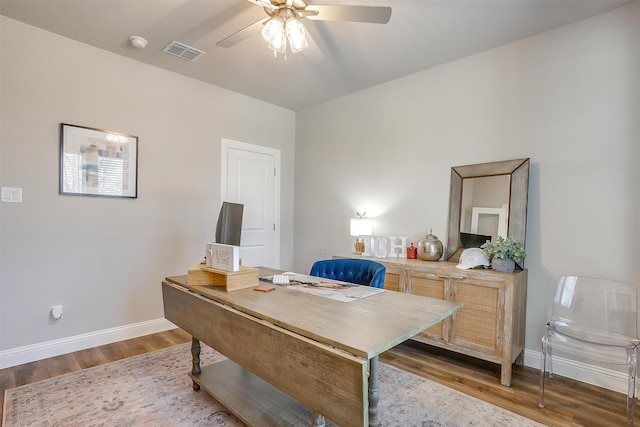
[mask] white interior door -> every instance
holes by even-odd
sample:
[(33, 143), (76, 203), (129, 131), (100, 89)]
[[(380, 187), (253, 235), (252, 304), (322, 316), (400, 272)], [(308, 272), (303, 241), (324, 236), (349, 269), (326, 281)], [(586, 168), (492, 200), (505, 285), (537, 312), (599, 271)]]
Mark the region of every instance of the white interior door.
[(280, 256), (279, 192), (280, 186), (279, 178), (280, 174), (280, 150), (234, 141), (222, 139), (222, 175), (221, 179), (222, 185), (221, 194), (222, 200), (244, 204), (243, 223), (240, 250), (243, 265), (252, 266), (263, 266), (279, 268)]

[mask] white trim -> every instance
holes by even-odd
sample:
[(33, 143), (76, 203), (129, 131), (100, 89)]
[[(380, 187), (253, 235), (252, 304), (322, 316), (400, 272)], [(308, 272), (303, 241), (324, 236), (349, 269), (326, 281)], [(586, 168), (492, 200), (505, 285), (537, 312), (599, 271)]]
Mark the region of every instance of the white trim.
[[(177, 328), (174, 324), (163, 318), (93, 332), (6, 350), (0, 351), (0, 369), (72, 352), (164, 331)], [(554, 355), (553, 360), (554, 374), (605, 388), (620, 393), (627, 394), (627, 372), (616, 371), (576, 361)], [(524, 365), (539, 370), (540, 366), (541, 352), (525, 349), (524, 354)]]
[(274, 195), (274, 211), (276, 232), (274, 238), (274, 244), (276, 249), (274, 253), (274, 265), (280, 266), (280, 251), (281, 233), (280, 210), (281, 174), (281, 151), (277, 149), (238, 141), (222, 138), (221, 143), (221, 201), (227, 200), (227, 177), (228, 169), (227, 154), (229, 149), (233, 148), (261, 154), (274, 156), (274, 166), (276, 171)]
[[(555, 355), (553, 357), (553, 370), (554, 374), (608, 389), (617, 392), (627, 394), (627, 388), (628, 378), (625, 367), (623, 372), (592, 365)], [(540, 370), (541, 352), (525, 349), (524, 356), (524, 365), (530, 367)], [(546, 389), (549, 385), (551, 388), (553, 379), (547, 381)]]
[(0, 351), (0, 369), (47, 358), (102, 345), (178, 328), (174, 324), (163, 318), (107, 329), (35, 344), (6, 350)]

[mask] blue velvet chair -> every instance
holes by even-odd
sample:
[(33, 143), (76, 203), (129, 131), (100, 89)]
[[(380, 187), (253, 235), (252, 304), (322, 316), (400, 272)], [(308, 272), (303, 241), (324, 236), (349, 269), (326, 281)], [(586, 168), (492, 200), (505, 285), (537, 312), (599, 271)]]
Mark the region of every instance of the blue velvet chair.
[(364, 259), (342, 258), (338, 259), (322, 260), (314, 262), (311, 269), (310, 275), (313, 276), (326, 278), (369, 286), (379, 288), (383, 288), (386, 271), (386, 267), (378, 262)]

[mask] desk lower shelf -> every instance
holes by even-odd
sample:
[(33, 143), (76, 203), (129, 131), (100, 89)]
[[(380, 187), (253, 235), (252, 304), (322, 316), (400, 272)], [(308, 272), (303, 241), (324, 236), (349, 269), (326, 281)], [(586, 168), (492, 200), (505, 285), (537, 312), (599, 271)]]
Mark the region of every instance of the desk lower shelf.
[[(192, 380), (249, 426), (264, 427), (276, 426), (281, 427), (287, 426), (296, 427), (303, 425), (312, 425), (312, 411), (297, 401), (228, 359), (202, 368), (201, 375), (189, 374)], [(335, 426), (327, 420), (326, 426)]]

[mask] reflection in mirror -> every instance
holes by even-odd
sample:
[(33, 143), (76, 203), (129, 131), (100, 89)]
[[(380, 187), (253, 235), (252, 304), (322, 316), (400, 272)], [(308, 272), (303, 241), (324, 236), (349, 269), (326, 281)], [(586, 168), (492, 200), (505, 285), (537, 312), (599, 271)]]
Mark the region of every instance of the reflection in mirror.
[(510, 175), (500, 175), (496, 176), (463, 179), (462, 190), (460, 232), (479, 235), (491, 236), (489, 240), (494, 240), (498, 235), (507, 238), (509, 193), (510, 185)]
[(469, 247), (478, 247), (488, 240), (494, 240), (497, 236), (512, 237), (524, 244), (525, 240), (528, 193), (529, 158), (453, 167), (451, 171), (449, 218), (446, 259), (449, 261), (458, 262), (461, 251)]

